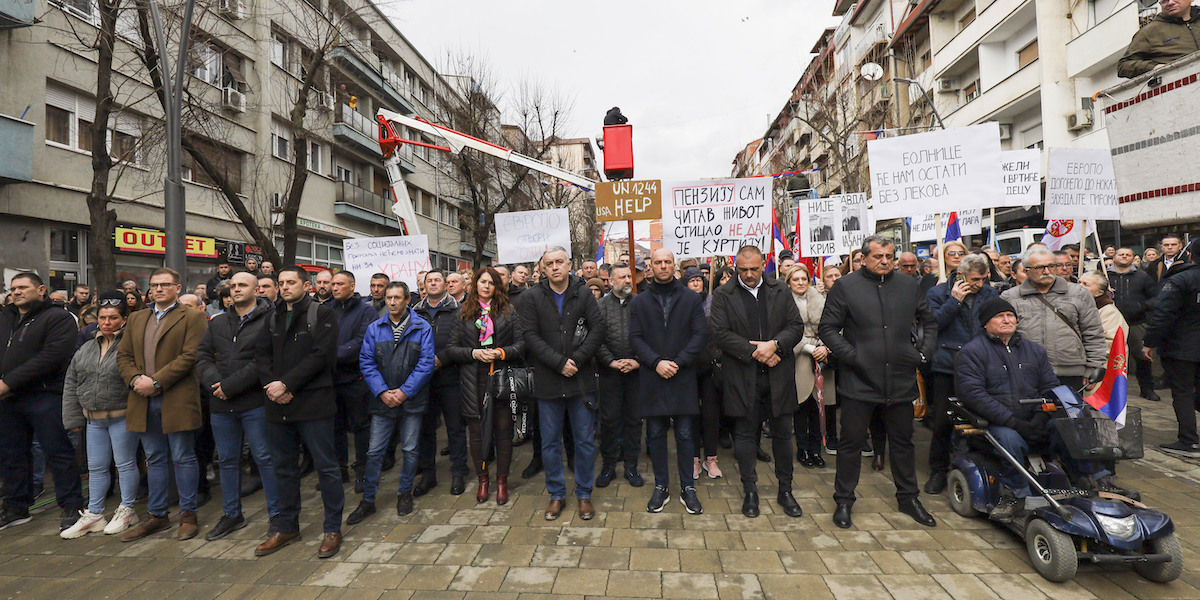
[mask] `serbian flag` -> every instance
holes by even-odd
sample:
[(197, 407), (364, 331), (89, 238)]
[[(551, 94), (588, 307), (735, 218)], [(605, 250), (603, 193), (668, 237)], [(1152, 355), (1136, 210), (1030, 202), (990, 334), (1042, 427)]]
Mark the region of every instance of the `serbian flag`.
[(1122, 428), (1126, 422), (1127, 392), (1127, 355), (1125, 334), (1119, 328), (1115, 335), (1108, 361), (1106, 375), (1098, 389), (1091, 395), (1085, 398), (1084, 401), (1116, 422), (1118, 429)]
[(597, 253), (594, 261), (598, 264), (603, 264), (604, 260), (604, 249), (606, 234), (606, 229), (602, 228), (599, 241)]
[(949, 215), (944, 238), (945, 242), (958, 241), (961, 239), (961, 231), (958, 222), (956, 212), (951, 212)]
[(772, 221), (773, 251), (767, 253), (767, 262), (764, 273), (772, 273), (776, 271), (778, 262), (776, 255), (780, 252), (789, 248), (787, 244), (783, 240), (775, 211), (772, 211)]

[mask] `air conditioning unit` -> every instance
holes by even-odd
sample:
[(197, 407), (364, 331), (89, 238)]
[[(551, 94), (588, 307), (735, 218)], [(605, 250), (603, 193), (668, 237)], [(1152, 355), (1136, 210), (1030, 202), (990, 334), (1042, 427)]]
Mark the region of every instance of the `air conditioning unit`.
[(1073, 131), (1077, 131), (1091, 127), (1093, 123), (1093, 114), (1091, 109), (1082, 109), (1067, 117), (1068, 130)]
[(1012, 137), (1012, 124), (999, 124), (1000, 140), (1010, 140)]
[(952, 93), (957, 92), (960, 88), (956, 79), (950, 78), (937, 79), (936, 86), (936, 91), (940, 93)]
[(232, 87), (228, 87), (223, 90), (222, 106), (227, 109), (240, 113), (244, 113), (246, 109), (245, 95), (240, 91)]
[(234, 19), (240, 19), (244, 18), (245, 11), (244, 6), (244, 0), (219, 0), (219, 12), (221, 14)]

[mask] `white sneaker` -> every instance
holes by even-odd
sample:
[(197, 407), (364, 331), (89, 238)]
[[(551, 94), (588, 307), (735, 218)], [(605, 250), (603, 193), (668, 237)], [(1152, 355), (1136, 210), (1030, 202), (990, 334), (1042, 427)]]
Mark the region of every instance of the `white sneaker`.
[(107, 522), (102, 514), (95, 514), (85, 510), (80, 512), (80, 516), (76, 523), (67, 529), (62, 531), (59, 535), (64, 539), (73, 539), (81, 537), (91, 532), (99, 532), (105, 529)]
[(112, 535), (124, 532), (130, 527), (139, 522), (139, 518), (136, 512), (133, 508), (122, 505), (120, 505), (116, 510), (112, 519), (104, 529), (105, 535)]

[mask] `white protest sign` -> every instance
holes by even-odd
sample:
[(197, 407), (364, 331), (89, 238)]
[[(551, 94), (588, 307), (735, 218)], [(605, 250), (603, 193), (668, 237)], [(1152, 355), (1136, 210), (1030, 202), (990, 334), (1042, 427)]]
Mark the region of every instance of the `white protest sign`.
[(1040, 150), (1036, 149), (1023, 149), (1001, 152), (1002, 162), (1002, 177), (1004, 192), (1003, 200), (999, 207), (1035, 206), (1041, 203), (1040, 179), (1041, 175), (1040, 170), (1041, 161)]
[(495, 215), (496, 238), (498, 251), (497, 262), (505, 264), (523, 263), (537, 261), (547, 249), (558, 246), (566, 250), (569, 258), (571, 254), (571, 246), (569, 212), (567, 208), (502, 213)]
[(964, 236), (973, 235), (980, 235), (982, 232), (982, 209), (970, 209), (957, 212), (956, 217), (960, 231), (960, 235)]
[(1120, 220), (1118, 197), (1112, 164), (1111, 150), (1106, 149), (1079, 148), (1050, 148), (1045, 207), (1045, 218), (1049, 220), (1078, 219)]
[(936, 214), (925, 214), (911, 219), (910, 236), (910, 241), (915, 242), (937, 240), (937, 227), (938, 223)]
[(663, 227), (663, 246), (674, 253), (677, 259), (693, 257), (732, 256), (744, 245), (756, 245), (765, 252), (769, 252), (771, 241), (771, 188), (773, 180), (766, 177), (731, 179), (673, 183), (664, 183), (662, 223)]
[(836, 195), (824, 198), (798, 200), (797, 236), (799, 256), (812, 258), (837, 255), (848, 252), (844, 244), (842, 208)]
[(404, 281), (415, 293), (418, 272), (430, 270), (427, 236), (422, 235), (369, 238), (353, 238), (343, 240), (344, 258), (347, 270), (355, 275), (355, 291), (368, 298), (370, 294), (370, 279), (374, 273), (383, 273), (393, 281)]
[(867, 199), (866, 193), (858, 193), (838, 194), (830, 197), (836, 204), (841, 206), (841, 214), (842, 232), (839, 253), (849, 253), (852, 249), (861, 247), (863, 240), (869, 233), (873, 233), (873, 222), (868, 218)]
[(995, 121), (978, 125), (868, 141), (868, 156), (873, 192), (873, 207), (877, 220), (964, 210), (997, 206), (1001, 201), (1001, 190), (996, 184), (1002, 177), (1000, 151), (999, 128)]
[[(911, 232), (910, 237), (911, 241), (929, 241), (937, 239), (937, 214), (927, 214), (912, 219)], [(958, 224), (960, 236), (977, 235), (982, 234), (982, 209), (970, 209), (963, 211), (956, 211), (956, 220)], [(944, 231), (949, 227), (949, 213), (941, 215), (941, 225)]]

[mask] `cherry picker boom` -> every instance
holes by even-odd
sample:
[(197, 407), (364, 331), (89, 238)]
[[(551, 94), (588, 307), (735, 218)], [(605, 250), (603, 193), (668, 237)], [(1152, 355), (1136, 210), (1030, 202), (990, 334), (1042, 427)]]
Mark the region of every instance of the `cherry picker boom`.
[[(566, 170), (518, 153), (512, 150), (416, 117), (411, 117), (380, 109), (376, 117), (383, 160), (394, 199), (393, 213), (399, 218), (404, 235), (420, 235), (420, 230), (412, 202), (408, 194), (400, 166), (399, 150), (405, 143), (457, 154), (468, 148), (517, 164), (591, 191), (597, 182)], [(445, 141), (446, 146), (437, 145), (403, 138), (395, 133), (394, 125), (401, 125)]]

